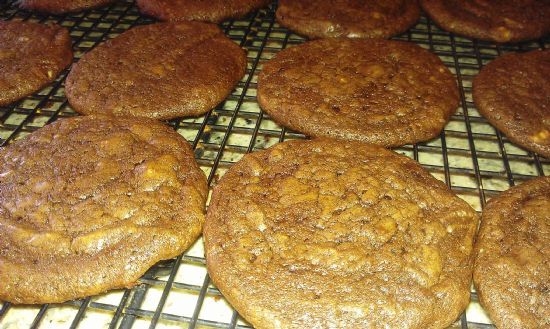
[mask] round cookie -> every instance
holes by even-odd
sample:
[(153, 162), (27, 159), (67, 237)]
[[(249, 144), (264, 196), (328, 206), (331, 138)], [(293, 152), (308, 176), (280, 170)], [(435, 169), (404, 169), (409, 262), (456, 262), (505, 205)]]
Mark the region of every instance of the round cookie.
[(445, 328), (456, 319), (469, 302), (473, 241), (478, 221), (476, 212), (411, 159), (379, 147), (358, 142), (344, 142), (328, 139), (316, 139), (311, 141), (294, 141), (282, 143), (263, 151), (248, 154), (228, 171), (214, 189), (203, 233), (209, 274), (215, 284), (240, 314), (256, 328)]
[(195, 0), (137, 0), (136, 3), (142, 13), (159, 19), (163, 21), (199, 21), (219, 23), (225, 20), (236, 18), (240, 18), (253, 11), (268, 5), (270, 0), (213, 0), (209, 1)]
[(18, 0), (19, 7), (24, 9), (55, 14), (62, 14), (70, 12), (76, 12), (84, 10), (89, 9), (105, 6), (115, 1), (113, 0)]
[(542, 37), (550, 32), (550, 1), (545, 0), (430, 0), (420, 0), (423, 10), (443, 29), (451, 32), (473, 38), (503, 43), (510, 42), (517, 42)]
[(71, 40), (68, 30), (58, 25), (45, 25), (36, 23), (16, 21), (0, 21), (0, 105), (7, 105), (39, 90), (55, 80), (62, 70), (71, 64), (73, 56)]
[(550, 50), (541, 51), (537, 50), (525, 53), (511, 53), (500, 57), (482, 68), (481, 72), (476, 76), (473, 82), (473, 99), (477, 109), (489, 122), (502, 132), (513, 142), (524, 147), (529, 150), (550, 158)]
[(276, 15), (277, 21), (282, 25), (302, 35), (312, 38), (343, 37), (358, 38), (388, 38), (403, 32), (416, 23), (420, 15), (420, 8), (416, 0), (391, 0), (387, 1), (365, 0), (280, 0)]
[(550, 281), (550, 177), (539, 177), (505, 191), (489, 201), (483, 212), (481, 225), (475, 248), (476, 257), (474, 273), (474, 281), (481, 304), (497, 327), (503, 329), (512, 329), (523, 328), (527, 329), (550, 328), (550, 294), (548, 285)]
[(357, 140), (388, 147), (428, 140), (439, 134), (459, 104), (458, 88), (454, 77), (437, 56), (411, 43), (383, 40), (343, 39), (324, 39), (309, 42), (282, 51), (264, 65), (258, 81), (258, 100), (261, 108), (280, 124), (310, 136)]
[(195, 161), (191, 146), (172, 129), (155, 120), (101, 116), (86, 116), (57, 121), (0, 150), (0, 300), (28, 304), (54, 303), (101, 293), (109, 289), (133, 286), (142, 274), (158, 261), (174, 257), (189, 247), (200, 234), (204, 218), (207, 185), (205, 176)]
[(215, 25), (197, 22), (182, 22), (180, 23), (164, 23), (135, 27), (115, 38), (107, 41), (84, 55), (71, 71), (66, 80), (66, 92), (68, 100), (76, 111), (85, 114), (97, 113), (119, 115), (126, 115), (164, 119), (199, 115), (210, 110), (225, 99), (245, 73), (247, 62), (245, 52), (231, 40)]

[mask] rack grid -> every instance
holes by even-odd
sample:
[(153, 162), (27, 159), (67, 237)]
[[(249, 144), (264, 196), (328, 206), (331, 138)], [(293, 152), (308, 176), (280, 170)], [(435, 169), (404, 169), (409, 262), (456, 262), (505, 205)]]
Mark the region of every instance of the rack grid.
[[(480, 212), (488, 199), (518, 183), (550, 172), (550, 160), (521, 149), (492, 127), (477, 111), (472, 101), (471, 90), (472, 80), (482, 66), (504, 53), (549, 48), (550, 38), (512, 45), (501, 45), (464, 38), (441, 30), (430, 20), (423, 15), (418, 23), (406, 32), (394, 38), (415, 43), (437, 54), (456, 76), (460, 88), (461, 104), (440, 136), (430, 141), (402, 147), (395, 150), (418, 161), (433, 175), (444, 182), (456, 193)], [(161, 262), (149, 270), (132, 289), (118, 290), (101, 295), (55, 305), (17, 306), (0, 301), (0, 328), (190, 328), (251, 328), (226, 301), (210, 280), (206, 271), (201, 238), (190, 250), (174, 259)], [(253, 13), (241, 20), (227, 21), (220, 25), (228, 37), (248, 51), (248, 65), (246, 74), (231, 95), (213, 110), (200, 117), (172, 120), (168, 123), (193, 145), (197, 160), (207, 175), (212, 187), (228, 168), (246, 153), (265, 148), (281, 141), (306, 137), (279, 126), (260, 110), (255, 98), (257, 76), (263, 64), (283, 49), (302, 43), (306, 40), (278, 25), (275, 20), (276, 1), (268, 7)], [(141, 15), (131, 0), (121, 0), (110, 6), (80, 13), (58, 16), (38, 14), (18, 9), (15, 1), (9, 0), (0, 4), (0, 20), (22, 20), (60, 24), (70, 30), (76, 62), (85, 53), (106, 39), (112, 38), (136, 25), (155, 23), (153, 19)], [(65, 98), (64, 89), (65, 70), (50, 86), (11, 105), (0, 107), (0, 146), (5, 145), (24, 136), (57, 119), (76, 115)], [(494, 328), (479, 305), (474, 289), (468, 309), (451, 328)]]

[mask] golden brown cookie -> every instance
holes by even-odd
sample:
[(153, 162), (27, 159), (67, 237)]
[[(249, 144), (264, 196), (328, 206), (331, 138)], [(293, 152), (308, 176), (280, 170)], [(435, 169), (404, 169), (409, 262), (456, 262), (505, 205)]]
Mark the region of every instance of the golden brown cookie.
[(439, 26), (445, 30), (468, 37), (502, 43), (523, 41), (542, 37), (550, 32), (550, 0), (420, 0), (422, 8)]
[(45, 12), (55, 14), (61, 14), (69, 12), (75, 12), (98, 7), (105, 6), (115, 1), (113, 0), (17, 0), (19, 4), (20, 8), (42, 12)]
[(327, 139), (317, 139), (310, 141), (293, 141), (278, 144), (266, 150), (246, 155), (226, 173), (214, 190), (203, 233), (209, 274), (216, 285), (233, 306), (256, 328), (445, 328), (456, 319), (469, 302), (473, 241), (478, 219), (474, 210), (412, 160), (388, 150), (359, 142), (345, 142)]
[(397, 146), (430, 139), (438, 135), (458, 106), (459, 100), (458, 88), (454, 77), (437, 56), (411, 43), (383, 40), (343, 39), (316, 40), (281, 51), (275, 58), (263, 65), (258, 82), (258, 101), (262, 108), (278, 123), (310, 136), (357, 140), (384, 146)]
[(550, 177), (539, 177), (503, 192), (497, 197), (489, 201), (484, 210), (479, 235), (475, 246), (476, 257), (474, 273), (474, 282), (482, 305), (498, 328), (503, 329), (550, 329), (550, 181)]
[(16, 21), (0, 21), (0, 105), (6, 105), (37, 91), (54, 81), (61, 71), (71, 64), (73, 56), (71, 40), (68, 30), (58, 25), (45, 25), (36, 23)]
[(246, 55), (242, 48), (226, 37), (218, 27), (212, 24), (196, 22), (182, 22), (180, 23), (164, 23), (135, 27), (115, 38), (107, 41), (86, 54), (75, 64), (66, 81), (66, 93), (69, 101), (76, 111), (85, 114), (100, 113), (104, 114), (125, 115), (163, 119), (197, 115), (207, 112), (225, 99), (245, 73), (246, 65)]
[(191, 245), (200, 234), (204, 218), (207, 187), (205, 176), (195, 161), (193, 152), (189, 144), (171, 128), (151, 119), (98, 116), (86, 116), (57, 121), (0, 150), (0, 283), (0, 300), (16, 303), (34, 304), (59, 302), (100, 293), (110, 289), (133, 286), (144, 272), (158, 261), (175, 257)]
[(268, 0), (212, 0), (208, 1), (200, 0), (136, 0), (136, 3), (142, 13), (159, 19), (163, 21), (200, 21), (218, 23), (229, 19), (240, 18), (253, 11), (268, 5), (272, 1)]
[(280, 0), (276, 14), (277, 20), (280, 24), (302, 35), (312, 38), (343, 37), (358, 38), (387, 38), (403, 32), (416, 23), (420, 15), (420, 10), (417, 0), (389, 0), (383, 1), (367, 0)]
[(550, 157), (550, 50), (541, 51), (537, 50), (526, 53), (513, 53), (502, 56), (485, 66), (473, 81), (473, 99), (478, 110), (488, 121), (507, 136), (511, 141), (545, 157)]

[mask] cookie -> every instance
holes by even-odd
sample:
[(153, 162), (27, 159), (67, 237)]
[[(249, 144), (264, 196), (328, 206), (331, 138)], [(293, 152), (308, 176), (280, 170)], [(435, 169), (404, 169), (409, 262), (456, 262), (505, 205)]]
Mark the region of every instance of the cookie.
[(480, 230), (475, 249), (476, 255), (474, 274), (474, 281), (481, 304), (497, 327), (503, 329), (512, 329), (523, 328), (527, 329), (550, 328), (550, 293), (549, 289), (550, 275), (550, 177), (540, 177), (509, 189), (489, 201), (483, 212)]
[(489, 122), (502, 132), (513, 142), (529, 150), (550, 158), (550, 50), (541, 51), (537, 50), (525, 53), (513, 53), (502, 56), (485, 66), (473, 80), (473, 99), (477, 109)]
[(212, 24), (196, 22), (183, 22), (179, 23), (164, 23), (135, 27), (115, 38), (107, 41), (84, 55), (71, 71), (67, 78), (66, 85), (67, 98), (75, 110), (83, 114), (95, 113), (168, 119), (185, 116), (194, 116), (202, 114), (210, 110), (225, 99), (244, 75), (247, 63), (244, 50), (225, 36), (219, 28)]
[(283, 26), (302, 35), (312, 38), (345, 37), (354, 38), (388, 38), (403, 32), (416, 23), (420, 15), (420, 9), (416, 0), (391, 0), (387, 1), (361, 0), (280, 0), (276, 15), (277, 21)]
[(141, 13), (154, 17), (163, 21), (200, 21), (218, 23), (228, 19), (241, 18), (253, 11), (268, 5), (270, 0), (213, 0), (209, 1), (195, 0), (137, 0), (136, 3)]
[(58, 25), (45, 25), (36, 23), (16, 21), (0, 21), (0, 105), (7, 105), (41, 89), (56, 79), (63, 69), (70, 65), (73, 57), (71, 40), (68, 30)]
[(439, 134), (459, 104), (458, 88), (454, 77), (437, 56), (411, 43), (383, 40), (343, 39), (325, 39), (308, 42), (282, 51), (264, 65), (258, 81), (258, 100), (261, 108), (280, 124), (310, 136), (362, 141), (383, 146), (397, 146), (431, 139)]
[(0, 300), (29, 304), (54, 303), (101, 293), (109, 289), (133, 286), (141, 275), (158, 261), (175, 257), (191, 245), (200, 234), (204, 218), (207, 185), (205, 176), (195, 161), (191, 146), (172, 129), (155, 120), (104, 116), (86, 116), (57, 121), (0, 150)]
[(281, 143), (266, 150), (250, 154), (231, 167), (214, 189), (203, 233), (208, 270), (212, 280), (236, 310), (257, 329), (269, 328), (445, 328), (455, 320), (468, 304), (472, 265), (473, 241), (478, 219), (474, 210), (412, 160), (388, 150), (359, 142), (344, 142), (328, 139), (317, 139), (310, 141), (294, 141)]
[(49, 13), (56, 14), (62, 14), (70, 12), (76, 12), (108, 5), (115, 0), (17, 0), (20, 8), (30, 10)]
[(497, 1), (493, 0), (419, 0), (423, 9), (443, 30), (473, 38), (501, 43), (523, 41), (542, 37), (550, 32), (550, 0), (501, 0)]

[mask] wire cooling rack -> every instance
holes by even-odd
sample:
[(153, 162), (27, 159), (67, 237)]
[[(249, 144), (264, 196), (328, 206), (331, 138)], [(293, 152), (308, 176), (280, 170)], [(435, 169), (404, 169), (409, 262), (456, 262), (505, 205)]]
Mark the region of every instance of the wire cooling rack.
[[(499, 45), (467, 39), (442, 31), (429, 19), (422, 17), (417, 25), (395, 39), (413, 42), (436, 53), (456, 76), (460, 86), (461, 104), (440, 137), (428, 142), (405, 146), (395, 150), (418, 161), (437, 178), (442, 180), (477, 210), (481, 210), (487, 199), (524, 180), (550, 173), (550, 161), (517, 147), (492, 127), (479, 114), (472, 103), (471, 83), (481, 66), (506, 52), (525, 51), (549, 46), (549, 39), (513, 45)], [(251, 328), (231, 307), (211, 283), (206, 271), (202, 243), (200, 239), (190, 250), (175, 259), (161, 262), (147, 272), (134, 288), (114, 291), (106, 294), (60, 304), (33, 306), (18, 306), (0, 302), (0, 328)], [(276, 7), (276, 2), (268, 8), (260, 10), (242, 20), (230, 21), (221, 25), (227, 36), (248, 51), (248, 72), (227, 100), (205, 115), (197, 118), (172, 120), (170, 124), (193, 145), (197, 159), (213, 186), (226, 170), (246, 153), (265, 148), (284, 140), (300, 138), (305, 136), (281, 128), (260, 110), (255, 98), (257, 76), (263, 64), (282, 49), (304, 42), (304, 39), (279, 26), (275, 21), (274, 14)], [(0, 1), (0, 20), (25, 20), (59, 24), (71, 30), (75, 60), (101, 42), (114, 37), (135, 25), (154, 23), (152, 19), (141, 16), (131, 0), (122, 0), (111, 6), (76, 14), (60, 16), (41, 15), (19, 10), (12, 0)], [(66, 70), (53, 84), (37, 93), (11, 105), (0, 108), (0, 144), (4, 145), (22, 137), (59, 118), (76, 115), (67, 102), (64, 93)], [(472, 302), (453, 328), (494, 328), (478, 303), (476, 294), (472, 290)]]

